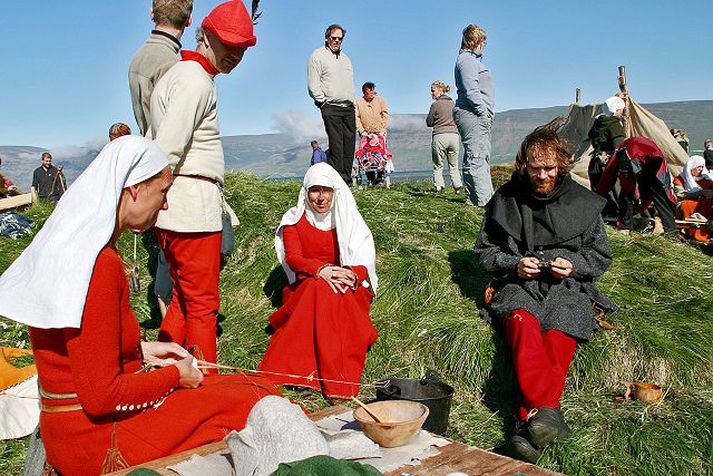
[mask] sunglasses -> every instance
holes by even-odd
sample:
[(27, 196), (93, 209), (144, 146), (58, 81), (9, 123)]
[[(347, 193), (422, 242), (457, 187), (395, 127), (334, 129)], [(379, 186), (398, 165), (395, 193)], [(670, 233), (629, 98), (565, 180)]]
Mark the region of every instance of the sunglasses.
[(340, 37), (333, 36), (329, 38), (333, 41), (336, 41), (341, 42), (343, 39), (344, 38), (340, 36)]

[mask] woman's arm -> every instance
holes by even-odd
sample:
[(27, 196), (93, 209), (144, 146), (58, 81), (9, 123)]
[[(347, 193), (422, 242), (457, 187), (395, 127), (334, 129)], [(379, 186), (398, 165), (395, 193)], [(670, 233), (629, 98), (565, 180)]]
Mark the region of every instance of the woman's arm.
[[(122, 368), (121, 329), (120, 315), (121, 297), (126, 281), (122, 264), (110, 256), (100, 254), (91, 279), (80, 329), (66, 329), (67, 347), (75, 388), (84, 410), (91, 415), (98, 416), (121, 411), (129, 411), (147, 407), (159, 400), (179, 384), (179, 369), (172, 365), (148, 373), (124, 373)], [(137, 340), (137, 354), (141, 346)]]
[(309, 276), (317, 278), (320, 269), (324, 266), (332, 264), (318, 259), (308, 258), (304, 257), (301, 240), (299, 234), (295, 225), (283, 227), (282, 232), (283, 242), (285, 250), (285, 261), (292, 271), (300, 277), (305, 277)]

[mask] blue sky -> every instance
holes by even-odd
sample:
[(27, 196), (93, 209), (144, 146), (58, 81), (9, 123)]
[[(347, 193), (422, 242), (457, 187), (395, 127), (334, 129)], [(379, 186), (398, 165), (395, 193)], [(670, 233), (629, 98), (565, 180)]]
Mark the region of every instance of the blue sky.
[[(483, 26), (489, 35), (484, 60), (493, 71), (496, 88), (496, 111), (569, 104), (577, 87), (582, 88), (584, 102), (599, 102), (616, 90), (616, 66), (626, 64), (632, 93), (640, 103), (713, 98), (713, 62), (709, 61), (713, 38), (713, 2), (616, 1), (578, 2), (574, 1), (374, 0), (262, 0), (263, 15), (255, 30), (259, 41), (231, 75), (217, 77), (222, 135), (251, 134), (319, 127), (320, 121), (306, 91), (306, 62), (312, 50), (323, 43), (323, 32), (327, 24), (338, 21), (348, 29), (344, 48), (354, 63), (356, 87), (371, 79), (394, 113), (425, 113), (430, 105), (429, 86), (437, 78), (453, 84), (453, 67), (462, 28), (470, 22)], [(133, 52), (143, 43), (152, 27), (148, 15), (151, 0), (67, 0), (38, 0), (34, 2), (4, 1), (0, 21), (1, 67), (0, 145), (32, 145), (50, 148), (85, 143), (105, 136), (109, 124), (122, 120), (135, 128), (127, 83), (127, 69)], [(218, 0), (195, 0), (194, 26), (198, 24)], [(194, 49), (193, 25), (184, 34), (184, 48)]]

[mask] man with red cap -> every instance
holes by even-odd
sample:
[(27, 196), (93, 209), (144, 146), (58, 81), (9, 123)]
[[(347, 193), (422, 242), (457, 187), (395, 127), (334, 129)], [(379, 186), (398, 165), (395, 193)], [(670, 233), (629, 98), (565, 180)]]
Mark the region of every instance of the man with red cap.
[(206, 360), (213, 362), (217, 361), (216, 338), (217, 314), (220, 303), (218, 287), (220, 264), (221, 235), (224, 215), (237, 225), (237, 218), (223, 197), (224, 159), (220, 136), (214, 77), (220, 73), (230, 73), (241, 61), (246, 49), (256, 44), (251, 18), (241, 0), (232, 0), (219, 5), (208, 14), (196, 34), (197, 51), (181, 51), (182, 59), (167, 72), (156, 85), (151, 100), (151, 128), (155, 141), (168, 156), (174, 177), (173, 185), (167, 196), (168, 209), (161, 211), (156, 226), (156, 234), (169, 266), (173, 283), (173, 296), (159, 333), (159, 340), (177, 342)]

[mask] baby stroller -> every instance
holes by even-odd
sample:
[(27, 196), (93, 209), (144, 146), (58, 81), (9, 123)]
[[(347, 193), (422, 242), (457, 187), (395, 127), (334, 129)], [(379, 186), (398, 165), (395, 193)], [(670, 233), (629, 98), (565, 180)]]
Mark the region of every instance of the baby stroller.
[[(390, 173), (394, 171), (391, 153), (387, 150), (384, 136), (373, 134), (361, 137), (359, 147), (355, 155), (360, 169), (364, 171), (369, 185), (378, 185), (384, 183), (388, 188), (390, 185)], [(361, 178), (361, 172), (358, 177)]]

